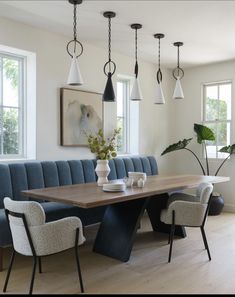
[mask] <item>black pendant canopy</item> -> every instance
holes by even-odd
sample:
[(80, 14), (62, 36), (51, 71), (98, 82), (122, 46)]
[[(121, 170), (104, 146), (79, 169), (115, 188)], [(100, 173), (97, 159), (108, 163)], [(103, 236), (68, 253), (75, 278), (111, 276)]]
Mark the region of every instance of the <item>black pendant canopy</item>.
[[(107, 81), (105, 89), (103, 95), (103, 101), (108, 102), (115, 102), (115, 94), (112, 82), (112, 77), (116, 70), (116, 66), (115, 62), (112, 61), (111, 56), (111, 19), (115, 17), (116, 15), (117, 14), (111, 11), (106, 11), (108, 12), (104, 12), (103, 15), (106, 18), (108, 18), (109, 29), (108, 36), (108, 51), (109, 53), (108, 62), (105, 63), (104, 68), (104, 72), (107, 77)], [(107, 72), (107, 68), (108, 66), (108, 70)]]

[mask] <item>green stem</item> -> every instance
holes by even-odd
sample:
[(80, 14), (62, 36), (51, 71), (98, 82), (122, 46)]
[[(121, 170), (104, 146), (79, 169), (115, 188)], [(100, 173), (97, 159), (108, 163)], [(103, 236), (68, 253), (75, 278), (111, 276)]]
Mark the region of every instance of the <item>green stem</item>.
[(228, 159), (231, 155), (230, 153), (229, 156), (225, 159), (223, 161), (217, 170), (215, 174), (216, 177), (219, 171), (223, 165)]
[(196, 154), (191, 150), (187, 148), (183, 148), (186, 150), (187, 150), (192, 153), (197, 160), (202, 170), (204, 176), (205, 175), (206, 175), (205, 171), (202, 165), (202, 164)]
[(208, 159), (207, 150), (206, 143), (204, 140), (203, 144), (204, 143), (205, 152), (206, 160), (207, 171), (207, 175), (210, 175), (209, 166)]

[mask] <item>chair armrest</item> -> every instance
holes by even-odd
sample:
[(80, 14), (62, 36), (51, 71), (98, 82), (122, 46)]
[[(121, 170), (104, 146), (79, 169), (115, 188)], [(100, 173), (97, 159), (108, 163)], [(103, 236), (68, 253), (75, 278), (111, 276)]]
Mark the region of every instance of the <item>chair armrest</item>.
[(207, 206), (207, 204), (202, 204), (197, 202), (179, 201), (175, 201), (170, 204), (168, 208), (163, 214), (163, 218), (165, 223), (170, 224), (172, 223), (172, 212), (175, 211), (175, 223), (176, 225), (189, 226), (201, 226), (206, 212)]
[(69, 217), (63, 219), (47, 223), (43, 225), (39, 226), (30, 227), (30, 231), (36, 252), (37, 256), (49, 255), (52, 254), (57, 253), (70, 248), (75, 247), (75, 241), (77, 229), (79, 229), (78, 246), (84, 243), (85, 239), (83, 235), (83, 231), (82, 224), (80, 219), (76, 217)]

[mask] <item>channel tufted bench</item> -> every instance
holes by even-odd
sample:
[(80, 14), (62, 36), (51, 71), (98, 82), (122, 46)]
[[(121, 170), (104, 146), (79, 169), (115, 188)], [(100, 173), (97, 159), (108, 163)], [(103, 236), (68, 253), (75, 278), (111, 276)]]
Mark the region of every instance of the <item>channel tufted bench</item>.
[[(3, 206), (3, 201), (4, 197), (9, 197), (14, 200), (27, 200), (21, 195), (21, 191), (26, 190), (77, 184), (96, 182), (96, 175), (95, 170), (96, 164), (96, 160), (73, 160), (71, 161), (50, 161), (4, 164), (0, 164), (0, 271), (2, 271), (3, 265), (3, 248), (11, 245), (12, 241)], [(48, 222), (71, 216), (76, 216), (80, 218), (84, 226), (101, 222), (105, 211), (106, 207), (98, 207), (91, 209), (84, 209), (70, 205), (50, 202), (30, 198), (28, 199), (40, 202), (46, 214), (46, 221)], [(146, 172), (147, 176), (159, 174), (156, 159), (152, 156), (134, 157), (116, 158), (109, 161), (111, 171), (108, 177), (111, 180), (123, 178), (128, 175), (128, 171)]]

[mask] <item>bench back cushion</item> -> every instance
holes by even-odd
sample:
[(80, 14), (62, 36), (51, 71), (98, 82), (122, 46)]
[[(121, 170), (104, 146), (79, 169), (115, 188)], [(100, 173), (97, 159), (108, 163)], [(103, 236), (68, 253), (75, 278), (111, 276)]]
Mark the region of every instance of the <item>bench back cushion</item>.
[[(0, 164), (0, 208), (3, 208), (3, 201), (4, 197), (9, 197), (14, 200), (28, 200), (23, 196), (21, 195), (21, 191), (26, 190), (41, 188), (85, 183), (96, 182), (97, 179), (95, 171), (96, 164), (96, 160), (72, 160), (70, 161), (53, 161), (33, 162), (9, 164)], [(133, 171), (146, 172), (147, 175), (154, 175), (158, 174), (158, 169), (156, 159), (152, 156), (142, 157), (138, 156), (134, 157), (116, 158), (109, 161), (109, 164), (111, 171), (108, 177), (110, 180), (123, 178), (128, 175), (128, 171)]]

